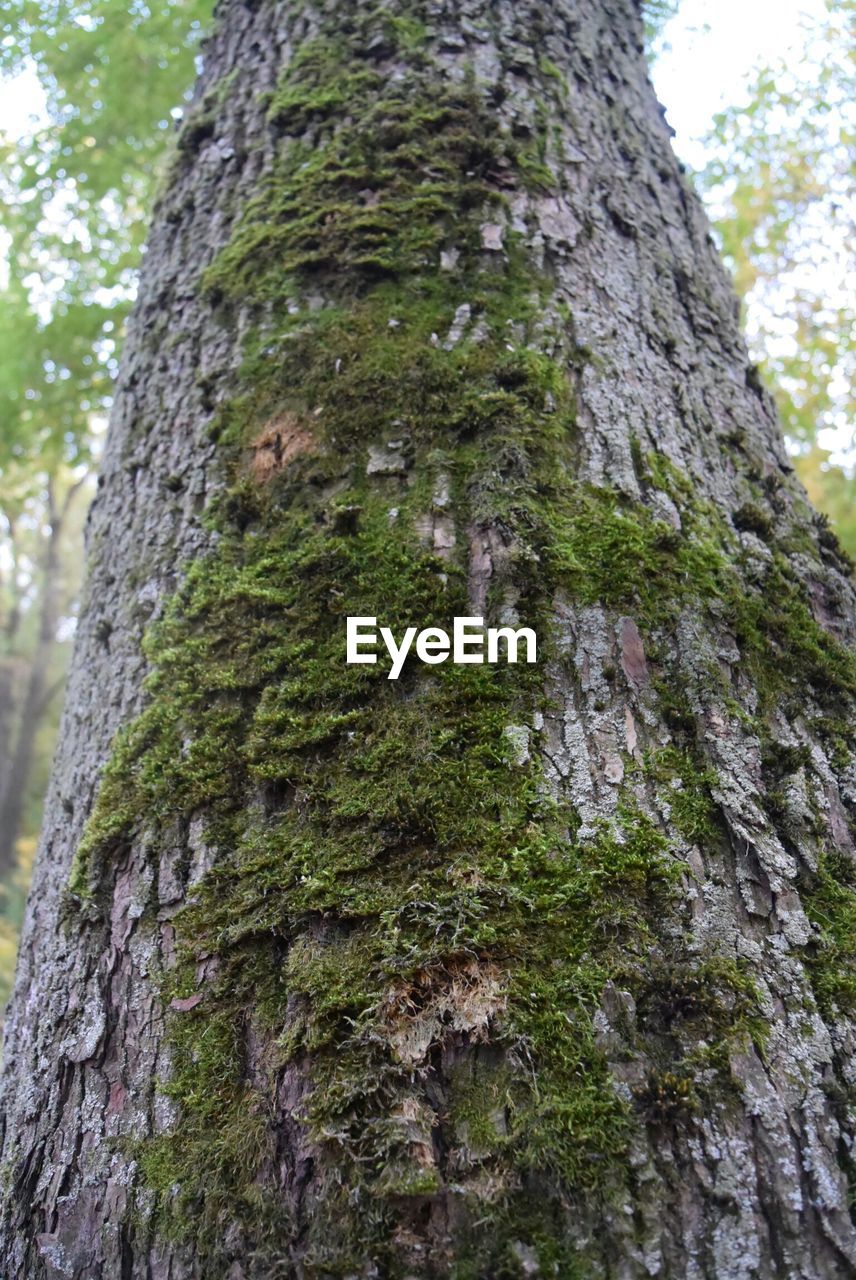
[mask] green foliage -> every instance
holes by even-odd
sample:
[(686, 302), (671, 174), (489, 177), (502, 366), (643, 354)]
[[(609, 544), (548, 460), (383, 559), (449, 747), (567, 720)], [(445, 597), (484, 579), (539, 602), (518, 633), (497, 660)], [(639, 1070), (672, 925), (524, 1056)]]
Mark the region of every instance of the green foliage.
[[(128, 7), (103, 0), (90, 4), (12, 0), (1, 19), (0, 75), (37, 77), (45, 95), (45, 117), (20, 136), (0, 138), (0, 208), (4, 230), (0, 299), (0, 737), (0, 811), (4, 841), (11, 821), (3, 804), (5, 779), (14, 754), (30, 755), (21, 833), (28, 841), (36, 835), (58, 719), (61, 688), (80, 583), (82, 513), (112, 391), (125, 313), (134, 290), (134, 276), (156, 176), (164, 157), (174, 113), (191, 83), (197, 39), (209, 8), (192, 2)], [(27, 748), (21, 719), (24, 692), (44, 659), (49, 680), (38, 705), (35, 744)], [(21, 917), (18, 895), (10, 887), (2, 922), (14, 930)], [(47, 655), (37, 653), (44, 619), (53, 615)], [(59, 553), (51, 566), (50, 542), (60, 529)], [(64, 511), (64, 495), (75, 490), (73, 507)]]
[(663, 30), (667, 24), (677, 13), (680, 7), (680, 0), (644, 0), (642, 8), (644, 17), (646, 42), (649, 52), (649, 59), (654, 58), (663, 34)]
[[(211, 5), (203, 0), (162, 0), (154, 5), (129, 7), (106, 0), (57, 0), (49, 6), (34, 0), (10, 0), (3, 11), (0, 71), (13, 75), (34, 68), (46, 95), (50, 121), (13, 160), (22, 166), (17, 185), (21, 196), (31, 195), (28, 221), (34, 226), (38, 211), (55, 192), (57, 183), (71, 184), (76, 216), (82, 220), (88, 233), (99, 236), (97, 245), (105, 254), (88, 252), (91, 267), (109, 271), (122, 265), (121, 256), (130, 236), (138, 245), (154, 170), (160, 162), (171, 124), (192, 83), (199, 40), (211, 15)], [(118, 201), (127, 221), (105, 205), (107, 198)], [(106, 242), (110, 230), (112, 247)]]
[(46, 119), (30, 134), (4, 140), (0, 197), (8, 244), (9, 284), (0, 297), (0, 328), (16, 333), (0, 362), (0, 394), (15, 399), (0, 448), (14, 445), (18, 456), (60, 454), (68, 463), (88, 460), (94, 419), (109, 405), (117, 342), (130, 296), (156, 175), (164, 154), (175, 111), (192, 81), (196, 43), (211, 6), (191, 0), (174, 0), (130, 10), (109, 0), (82, 5), (74, 0), (46, 6), (33, 0), (15, 0), (4, 9), (0, 47), (0, 73), (37, 75), (46, 95)]
[(830, 532), (834, 532), (850, 555), (856, 555), (856, 506), (853, 477), (849, 470), (833, 463), (831, 452), (817, 444), (812, 444), (796, 458), (797, 470), (812, 503), (829, 520)]
[(716, 118), (707, 144), (711, 158), (699, 178), (739, 294), (746, 301), (749, 337), (754, 353), (774, 390), (786, 434), (799, 449), (797, 466), (817, 505), (834, 516), (846, 548), (856, 550), (852, 527), (855, 490), (851, 472), (830, 464), (823, 452), (828, 430), (842, 435), (856, 412), (852, 287), (848, 274), (855, 250), (848, 204), (854, 178), (852, 130), (846, 112), (853, 93), (854, 53), (850, 34), (855, 9), (853, 0), (827, 0), (824, 19), (806, 27), (802, 57), (759, 72), (743, 103), (731, 105)]

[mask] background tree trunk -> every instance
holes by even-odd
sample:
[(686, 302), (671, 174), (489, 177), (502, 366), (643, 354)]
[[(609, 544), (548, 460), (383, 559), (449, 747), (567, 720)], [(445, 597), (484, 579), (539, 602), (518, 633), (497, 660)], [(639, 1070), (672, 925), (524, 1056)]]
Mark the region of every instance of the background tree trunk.
[[(0, 879), (7, 879), (15, 866), (17, 841), (20, 836), (34, 760), (37, 737), (47, 705), (59, 690), (51, 678), (51, 667), (56, 655), (57, 629), (60, 618), (61, 575), (60, 548), (66, 521), (83, 481), (73, 482), (61, 502), (57, 501), (53, 481), (47, 481), (47, 512), (48, 524), (40, 573), (36, 632), (30, 662), (11, 662), (0, 668), (0, 776)], [(17, 611), (13, 610), (10, 619), (9, 638), (14, 639)], [(22, 688), (18, 708), (13, 690), (16, 677)]]
[[(224, 6), (155, 220), (89, 535), (89, 585), (6, 1035), (2, 1274), (21, 1277), (534, 1276), (834, 1277), (856, 1268), (850, 1207), (855, 904), (851, 826), (854, 595), (848, 567), (796, 483), (767, 397), (746, 357), (733, 302), (696, 199), (684, 185), (646, 75), (639, 13), (630, 0), (445, 0)], [(344, 662), (344, 617), (372, 613), (396, 630), (474, 614), (536, 626), (543, 645), (538, 667), (408, 666), (400, 682)]]
[(17, 718), (17, 705), (22, 673), (22, 663), (15, 653), (15, 645), (21, 620), (20, 595), (16, 549), (16, 520), (4, 511), (12, 562), (7, 571), (7, 580), (0, 584), (8, 598), (2, 624), (2, 655), (0, 659), (0, 798), (8, 793), (8, 780), (14, 754), (13, 744)]

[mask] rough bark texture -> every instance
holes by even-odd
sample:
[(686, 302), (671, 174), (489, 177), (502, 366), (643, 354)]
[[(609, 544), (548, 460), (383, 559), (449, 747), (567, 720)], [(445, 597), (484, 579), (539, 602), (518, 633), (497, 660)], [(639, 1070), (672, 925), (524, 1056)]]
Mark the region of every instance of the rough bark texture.
[[(8, 1277), (612, 1276), (823, 1278), (856, 1273), (856, 1234), (850, 1210), (856, 927), (850, 736), (854, 594), (848, 567), (804, 498), (739, 333), (735, 306), (697, 200), (685, 187), (645, 71), (639, 14), (630, 0), (409, 0), (283, 4), (224, 4), (154, 224), (89, 535), (89, 585), (6, 1034), (1, 1272)], [(409, 668), (394, 686), (379, 668), (344, 668), (344, 615), (441, 625), (467, 611), (537, 625), (544, 653), (538, 668)]]

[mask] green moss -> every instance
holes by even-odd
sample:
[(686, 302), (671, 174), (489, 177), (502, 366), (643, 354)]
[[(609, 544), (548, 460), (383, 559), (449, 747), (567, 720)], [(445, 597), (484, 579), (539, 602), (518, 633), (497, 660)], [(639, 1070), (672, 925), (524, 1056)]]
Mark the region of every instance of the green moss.
[(773, 540), (771, 560), (761, 589), (748, 589), (741, 573), (748, 557), (715, 507), (694, 497), (692, 481), (659, 454), (649, 454), (646, 459), (650, 483), (668, 493), (681, 509), (682, 533), (664, 525), (670, 565), (657, 564), (656, 520), (648, 520), (646, 538), (635, 548), (646, 578), (656, 591), (664, 576), (673, 575), (675, 595), (683, 579), (691, 596), (696, 592), (708, 611), (727, 625), (739, 647), (743, 666), (758, 691), (762, 716), (790, 695), (800, 697), (807, 687), (820, 708), (831, 714), (843, 701), (856, 698), (856, 656), (815, 620), (806, 588), (779, 542)]
[(776, 552), (762, 592), (747, 593), (729, 602), (734, 630), (746, 662), (767, 700), (799, 690), (801, 684), (810, 686), (819, 707), (833, 709), (856, 694), (856, 661), (853, 653), (844, 647), (815, 620), (804, 589), (799, 583), (784, 556)]
[(654, 1124), (669, 1125), (685, 1121), (700, 1114), (701, 1106), (696, 1094), (693, 1076), (677, 1074), (671, 1071), (660, 1071), (656, 1069), (650, 1072), (644, 1085), (637, 1086), (634, 1092), (639, 1105)]
[(306, 42), (296, 53), (276, 90), (270, 97), (267, 114), (268, 120), (288, 135), (299, 136), (313, 124), (321, 124), (344, 114), (344, 110), (368, 93), (379, 91), (384, 80), (380, 73), (373, 65), (352, 63), (348, 57), (348, 41), (342, 36), (336, 38), (317, 38)]
[(756, 534), (764, 540), (769, 540), (773, 531), (773, 520), (769, 513), (755, 503), (745, 503), (733, 514), (733, 523), (738, 530), (751, 532)]
[(603, 1187), (614, 1177), (613, 1162), (623, 1155), (633, 1128), (631, 1111), (612, 1086), (604, 1057), (596, 1048), (593, 1016), (609, 978), (638, 991), (658, 946), (658, 920), (673, 914), (681, 863), (669, 858), (668, 840), (640, 815), (626, 811), (616, 835), (606, 834), (568, 850), (558, 868), (552, 858), (527, 871), (535, 908), (545, 928), (533, 931), (534, 949), (519, 958), (511, 979), (517, 1026), (538, 1067), (536, 1095), (523, 1110), (521, 1130), (528, 1152), (517, 1159), (575, 1189)]
[[(505, 186), (516, 181), (538, 189), (555, 183), (542, 157), (499, 129), (486, 104), (484, 88), (471, 76), (465, 83), (438, 81), (436, 69), (420, 56), (410, 55), (406, 72), (393, 78), (365, 60), (349, 56), (349, 40), (336, 32), (310, 41), (290, 64), (269, 107), (269, 119), (296, 139), (311, 128), (312, 138), (295, 140), (281, 150), (275, 169), (243, 211), (232, 242), (204, 276), (209, 292), (244, 300), (282, 298), (289, 281), (346, 279), (349, 293), (386, 278), (401, 279), (439, 266), (440, 250), (450, 244), (470, 259), (480, 245), (480, 225), (499, 215)], [(385, 32), (402, 53), (411, 47), (416, 29), (399, 22)]]
[(565, 77), (560, 68), (548, 58), (542, 56), (539, 60), (538, 66), (542, 76), (555, 80), (559, 82), (563, 82)]
[(836, 1018), (841, 1012), (852, 1013), (856, 1008), (856, 879), (851, 862), (842, 855), (830, 851), (822, 854), (817, 873), (803, 875), (802, 900), (809, 919), (818, 928), (818, 936), (810, 946), (807, 963), (818, 1003), (826, 1017)]
[[(174, 1017), (173, 1042), (176, 1067), (165, 1092), (181, 1101), (185, 1116), (184, 1145), (179, 1153), (173, 1138), (161, 1135), (135, 1149), (145, 1181), (157, 1198), (163, 1229), (182, 1234), (189, 1219), (195, 1219), (194, 1234), (209, 1251), (231, 1221), (252, 1224), (259, 1244), (270, 1240), (277, 1231), (288, 1230), (287, 1218), (274, 1195), (263, 1193), (256, 1181), (259, 1171), (273, 1160), (276, 1151), (264, 1099), (245, 1082), (245, 1061), (240, 1025), (228, 1010), (221, 1010), (194, 1016), (191, 1012)], [(195, 1159), (202, 1162), (210, 1193), (200, 1198), (193, 1172)]]
[(767, 1026), (761, 1011), (758, 991), (747, 961), (725, 956), (711, 956), (704, 958), (666, 958), (654, 970), (642, 988), (637, 1000), (637, 1011), (641, 1027), (654, 1039), (680, 1041), (687, 1052), (686, 1060), (696, 1060), (700, 1041), (719, 1053), (727, 1046), (751, 1043), (763, 1050), (767, 1035)]
[[(682, 868), (666, 836), (631, 807), (614, 830), (580, 841), (574, 816), (547, 800), (537, 764), (511, 765), (504, 727), (529, 722), (542, 697), (536, 672), (526, 668), (409, 670), (393, 685), (382, 669), (344, 665), (344, 616), (382, 611), (392, 629), (468, 611), (463, 565), (434, 557), (410, 534), (433, 484), (420, 482), (396, 497), (398, 520), (390, 526), (388, 495), (363, 475), (361, 398), (349, 389), (330, 414), (351, 450), (306, 458), (264, 492), (237, 476), (217, 515), (221, 541), (215, 555), (196, 566), (147, 644), (155, 665), (146, 712), (117, 745), (73, 882), (97, 894), (102, 869), (140, 824), (168, 833), (203, 809), (218, 861), (177, 921), (181, 960), (168, 997), (195, 994), (200, 954), (220, 957), (197, 1007), (173, 1015), (174, 1095), (182, 1107), (181, 1125), (142, 1151), (142, 1169), (158, 1195), (164, 1229), (191, 1235), (215, 1274), (224, 1223), (236, 1216), (251, 1239), (264, 1242), (292, 1229), (258, 1189), (269, 1157), (266, 1089), (287, 1062), (312, 1063), (302, 1120), (326, 1163), (353, 1188), (346, 1201), (332, 1183), (308, 1246), (317, 1270), (344, 1274), (366, 1250), (384, 1257), (401, 1201), (437, 1195), (437, 1174), (411, 1121), (394, 1121), (412, 1090), (412, 1066), (397, 1045), (451, 988), (495, 971), (502, 994), (491, 1015), (491, 1036), (518, 1066), (504, 1083), (504, 1129), (474, 1116), (467, 1088), (451, 1101), (453, 1132), (469, 1109), (468, 1144), (503, 1189), (487, 1233), (472, 1226), (472, 1265), (498, 1274), (516, 1239), (539, 1240), (539, 1257), (557, 1256), (558, 1209), (533, 1209), (532, 1184), (561, 1188), (559, 1201), (615, 1195), (624, 1181), (624, 1156), (636, 1125), (690, 1124), (728, 1082), (728, 1046), (759, 1037), (756, 1006), (745, 975), (715, 958), (677, 964), (667, 959), (680, 925), (678, 886)], [(460, 523), (496, 519), (516, 550), (504, 572), (520, 593), (520, 612), (548, 638), (547, 608), (555, 590), (635, 614), (647, 632), (676, 614), (674, 605), (714, 586), (706, 607), (737, 598), (723, 531), (703, 542), (679, 537), (617, 494), (559, 483), (572, 406), (567, 395), (548, 411), (544, 391), (558, 376), (540, 357), (503, 353), (444, 353), (452, 392), (428, 378), (408, 417), (415, 475), (450, 474)], [(646, 761), (643, 774), (671, 806), (675, 834), (701, 843), (716, 839), (712, 772), (685, 750), (668, 747)], [(615, 1092), (593, 1018), (610, 979), (637, 997), (642, 1021), (628, 1048), (655, 1061), (646, 1084), (628, 1099)], [(244, 1046), (248, 1037), (269, 1044), (266, 1074), (248, 1083)], [(440, 425), (449, 395), (472, 406), (465, 422)], [(777, 684), (788, 677), (777, 654), (750, 651)], [(325, 470), (339, 477), (335, 500), (322, 499)], [(377, 358), (363, 308), (366, 368)]]
[(693, 759), (690, 754), (675, 747), (668, 747), (651, 754), (646, 761), (646, 775), (659, 783), (667, 783), (671, 786), (668, 795), (670, 822), (674, 829), (691, 842), (714, 843), (718, 837), (717, 809), (711, 795), (711, 788), (717, 784), (717, 775), (714, 769)]
[(445, 1116), (456, 1144), (474, 1161), (495, 1156), (511, 1139), (508, 1123), (508, 1112), (513, 1105), (514, 1085), (514, 1074), (502, 1059), (495, 1060), (485, 1052), (464, 1059), (453, 1067), (450, 1073), (451, 1083), (449, 1105)]
[[(325, 1164), (353, 1188), (345, 1201), (332, 1183), (309, 1242), (318, 1272), (344, 1273), (367, 1251), (384, 1258), (402, 1199), (437, 1195), (437, 1172), (411, 1119), (394, 1120), (412, 1093), (413, 1066), (400, 1047), (423, 1021), (430, 1039), (434, 1006), (472, 984), (475, 1009), (488, 1007), (491, 1036), (516, 1066), (504, 1089), (504, 1129), (473, 1116), (466, 1088), (451, 1103), (453, 1132), (470, 1109), (467, 1141), (503, 1190), (488, 1233), (474, 1228), (469, 1248), (479, 1267), (497, 1268), (515, 1239), (535, 1239), (532, 1182), (560, 1188), (558, 1203), (619, 1193), (629, 1141), (637, 1125), (689, 1124), (728, 1084), (728, 1048), (747, 1038), (760, 1042), (756, 1002), (745, 974), (718, 959), (668, 960), (680, 931), (679, 862), (667, 836), (630, 806), (616, 827), (582, 841), (574, 816), (547, 799), (537, 763), (511, 764), (505, 726), (530, 722), (542, 698), (536, 669), (411, 668), (393, 685), (382, 669), (344, 664), (344, 617), (378, 611), (395, 631), (431, 618), (441, 624), (467, 608), (464, 566), (426, 552), (410, 532), (433, 485), (419, 482), (395, 497), (399, 517), (391, 527), (387, 491), (362, 473), (360, 436), (342, 401), (335, 413), (352, 450), (334, 461), (340, 488), (334, 500), (320, 499), (325, 454), (305, 459), (263, 493), (240, 478), (219, 512), (220, 542), (215, 555), (196, 566), (147, 644), (156, 664), (146, 712), (117, 746), (76, 871), (75, 888), (98, 892), (102, 869), (139, 824), (168, 833), (203, 809), (218, 861), (177, 920), (181, 960), (168, 997), (195, 994), (200, 954), (220, 957), (197, 1007), (173, 1015), (176, 1070), (169, 1088), (183, 1108), (180, 1127), (143, 1152), (142, 1168), (159, 1195), (164, 1228), (191, 1234), (212, 1269), (219, 1267), (222, 1224), (235, 1214), (254, 1241), (271, 1238), (278, 1211), (256, 1192), (267, 1164), (265, 1089), (288, 1062), (307, 1064), (312, 1087), (301, 1118)], [(691, 599), (687, 563), (715, 587), (713, 606), (732, 598), (732, 572), (713, 542), (683, 544), (641, 509), (609, 492), (558, 484), (563, 441), (543, 394), (554, 374), (533, 357), (512, 362), (495, 349), (493, 370), (478, 351), (482, 381), (458, 390), (474, 407), (468, 430), (427, 428), (434, 393), (426, 391), (421, 428), (414, 422), (414, 475), (450, 474), (460, 523), (494, 518), (517, 549), (504, 573), (520, 593), (519, 611), (548, 638), (547, 608), (555, 590), (636, 614), (645, 628), (664, 627), (664, 601)], [(644, 762), (643, 775), (670, 806), (675, 834), (703, 844), (718, 839), (710, 792), (716, 775), (685, 750), (667, 747)], [(593, 1019), (608, 980), (636, 997), (642, 1022), (627, 1048), (654, 1061), (647, 1083), (628, 1099), (615, 1092)], [(270, 1045), (262, 1083), (248, 1084), (244, 1048), (247, 1037)], [(256, 1117), (246, 1142), (230, 1143), (246, 1111)], [(628, 573), (618, 548), (622, 545), (652, 578)], [(445, 352), (452, 381), (468, 358)], [(836, 963), (850, 943), (838, 933)]]

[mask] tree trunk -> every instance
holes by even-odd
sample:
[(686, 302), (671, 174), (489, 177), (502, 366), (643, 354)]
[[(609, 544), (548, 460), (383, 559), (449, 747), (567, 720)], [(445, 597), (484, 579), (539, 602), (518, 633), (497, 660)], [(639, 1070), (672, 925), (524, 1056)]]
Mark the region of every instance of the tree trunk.
[[(854, 593), (848, 566), (795, 480), (768, 398), (747, 359), (733, 301), (697, 200), (684, 184), (646, 75), (639, 11), (629, 0), (411, 0), (278, 4), (224, 4), (154, 224), (89, 535), (89, 584), (6, 1037), (2, 1274), (13, 1277), (774, 1277), (856, 1274), (856, 1234), (850, 1210), (856, 933), (852, 741)], [(537, 664), (431, 665), (345, 664), (345, 617), (375, 616), (395, 633), (476, 615), (537, 630)]]
[[(16, 864), (16, 845), (21, 833), (38, 732), (51, 693), (50, 668), (55, 653), (59, 615), (60, 571), (59, 549), (65, 517), (78, 486), (74, 485), (62, 509), (57, 508), (52, 483), (48, 480), (48, 529), (41, 572), (38, 620), (33, 652), (29, 663), (20, 664), (24, 687), (17, 716), (13, 698), (6, 700), (4, 686), (0, 683), (0, 749), (7, 753), (5, 767), (0, 767), (0, 881), (7, 880)], [(11, 727), (17, 719), (17, 733), (12, 734)]]
[(21, 620), (21, 607), (16, 548), (17, 521), (7, 513), (3, 513), (7, 531), (10, 563), (5, 584), (0, 578), (0, 589), (7, 598), (0, 637), (2, 648), (0, 655), (0, 798), (8, 794), (8, 781), (14, 754), (13, 742), (17, 716), (19, 694), (18, 687), (21, 681), (22, 663), (15, 653), (15, 647)]
[(8, 778), (13, 755), (13, 732), (16, 716), (15, 688), (16, 680), (20, 670), (20, 663), (8, 655), (3, 655), (0, 659), (0, 796), (6, 795), (8, 788)]

